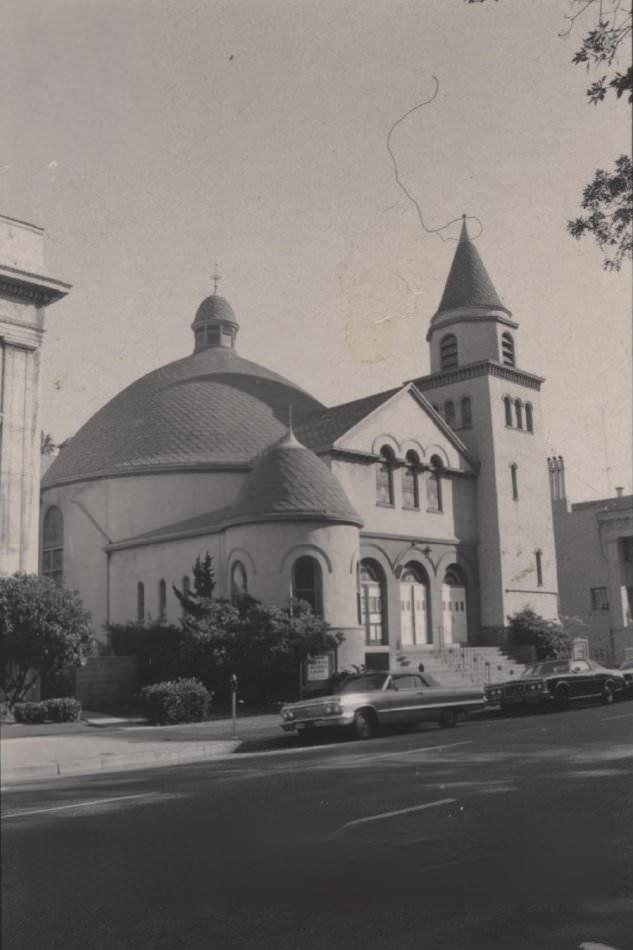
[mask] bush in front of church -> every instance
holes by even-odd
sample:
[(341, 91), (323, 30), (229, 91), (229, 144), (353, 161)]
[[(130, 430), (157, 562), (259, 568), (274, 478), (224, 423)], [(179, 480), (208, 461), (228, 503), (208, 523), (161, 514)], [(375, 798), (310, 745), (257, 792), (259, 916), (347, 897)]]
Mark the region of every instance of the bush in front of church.
[(140, 695), (142, 712), (151, 723), (161, 725), (203, 721), (207, 717), (211, 698), (210, 693), (200, 681), (194, 678), (182, 679), (157, 683), (144, 687)]

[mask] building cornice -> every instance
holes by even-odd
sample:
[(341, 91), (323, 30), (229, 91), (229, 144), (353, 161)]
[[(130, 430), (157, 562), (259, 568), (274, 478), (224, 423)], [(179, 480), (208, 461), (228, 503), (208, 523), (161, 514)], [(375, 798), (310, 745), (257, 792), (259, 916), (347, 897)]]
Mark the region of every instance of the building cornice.
[(123, 471), (108, 469), (104, 469), (88, 474), (80, 474), (69, 477), (63, 477), (42, 485), (42, 492), (48, 490), (82, 482), (87, 482), (107, 478), (116, 478), (133, 477), (141, 475), (158, 475), (178, 473), (219, 472), (249, 472), (253, 469), (250, 463), (230, 462), (223, 463), (202, 462), (198, 463), (159, 463), (151, 465), (137, 465)]
[(518, 329), (518, 323), (511, 319), (510, 311), (504, 311), (485, 309), (477, 310), (472, 308), (437, 312), (432, 319), (426, 337), (428, 343), (434, 332), (445, 329), (453, 324), (497, 322), (514, 329)]
[(25, 271), (2, 264), (0, 264), (0, 294), (8, 295), (16, 299), (33, 303), (37, 306), (45, 306), (58, 300), (67, 295), (73, 285), (66, 282), (52, 278), (48, 276)]
[(539, 391), (545, 378), (490, 360), (486, 360), (454, 369), (418, 378), (413, 381), (416, 387), (423, 391), (433, 390), (453, 383), (484, 376), (492, 376), (504, 379), (534, 390)]

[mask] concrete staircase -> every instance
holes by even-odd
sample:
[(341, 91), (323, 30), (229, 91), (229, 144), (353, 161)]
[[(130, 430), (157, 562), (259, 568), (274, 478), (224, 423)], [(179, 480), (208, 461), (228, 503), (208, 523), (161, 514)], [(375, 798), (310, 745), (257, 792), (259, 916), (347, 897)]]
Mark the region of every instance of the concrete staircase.
[(424, 664), (425, 671), (432, 675), (442, 686), (485, 686), (491, 683), (503, 682), (517, 678), (521, 675), (525, 668), (522, 664), (518, 663), (497, 647), (453, 646), (440, 651), (431, 649), (404, 650), (399, 656), (407, 661), (407, 669), (417, 669), (420, 662)]

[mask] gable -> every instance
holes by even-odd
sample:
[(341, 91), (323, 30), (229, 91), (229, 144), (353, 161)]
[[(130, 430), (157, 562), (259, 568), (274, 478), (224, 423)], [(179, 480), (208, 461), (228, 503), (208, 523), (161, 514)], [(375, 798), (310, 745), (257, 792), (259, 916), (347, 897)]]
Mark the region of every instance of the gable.
[(390, 445), (398, 458), (403, 458), (409, 450), (415, 451), (422, 463), (429, 463), (432, 455), (439, 455), (447, 468), (465, 472), (474, 472), (474, 463), (465, 446), (433, 409), (424, 396), (417, 391), (412, 384), (403, 387), (338, 438), (333, 444), (333, 449), (378, 455), (383, 445)]

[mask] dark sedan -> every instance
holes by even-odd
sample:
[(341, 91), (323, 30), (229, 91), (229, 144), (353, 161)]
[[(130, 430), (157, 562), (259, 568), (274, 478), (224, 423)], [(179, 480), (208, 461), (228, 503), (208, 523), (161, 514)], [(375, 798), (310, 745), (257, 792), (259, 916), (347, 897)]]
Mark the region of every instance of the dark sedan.
[(493, 684), (486, 688), (486, 697), (489, 704), (500, 706), (503, 711), (518, 707), (538, 706), (552, 706), (559, 709), (565, 709), (573, 702), (583, 700), (597, 700), (610, 705), (625, 689), (624, 675), (616, 670), (610, 670), (591, 660), (552, 659), (529, 666), (522, 676), (516, 680), (499, 684)]

